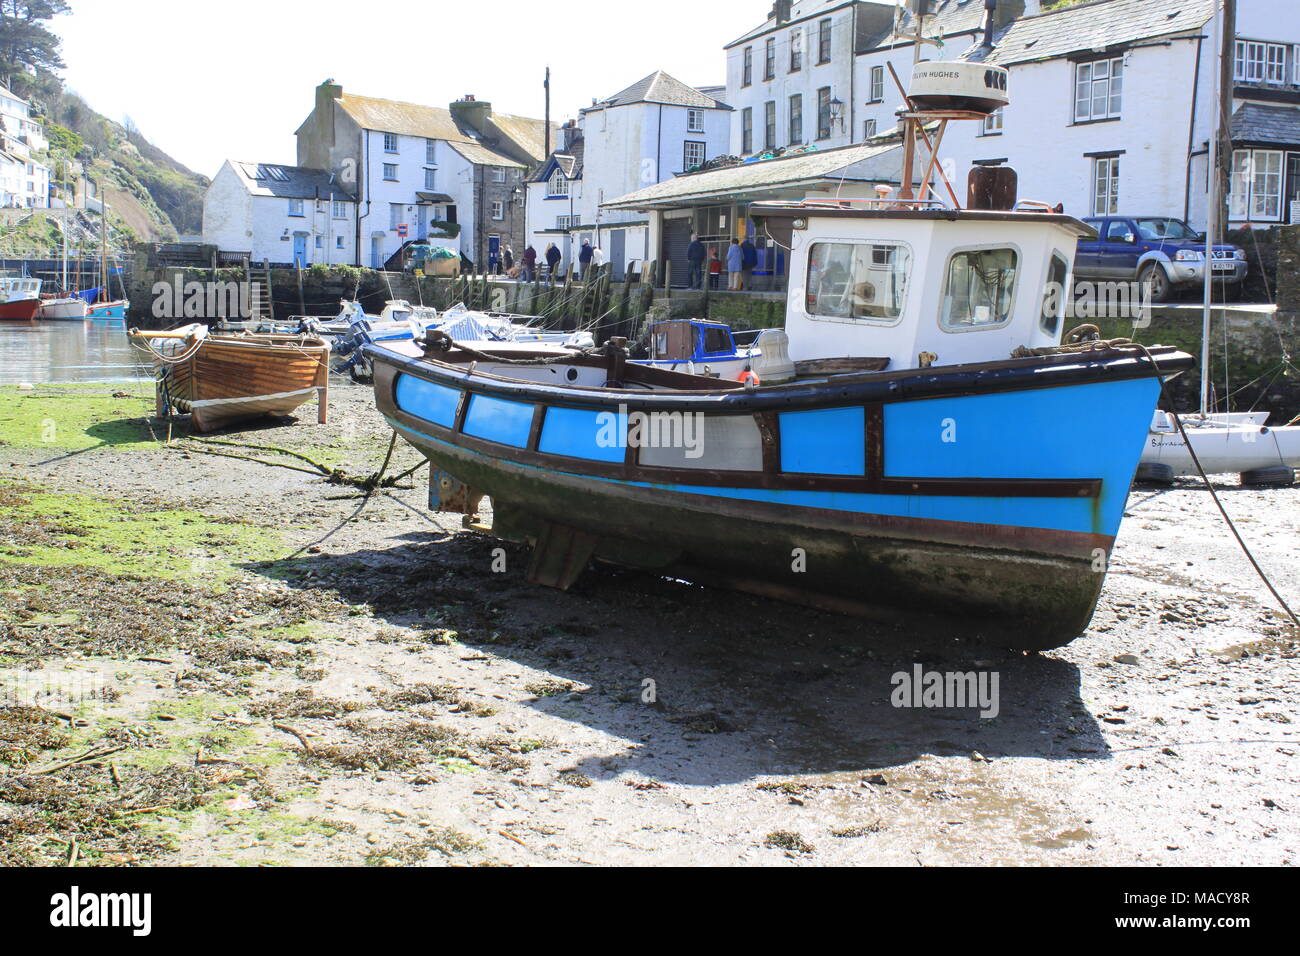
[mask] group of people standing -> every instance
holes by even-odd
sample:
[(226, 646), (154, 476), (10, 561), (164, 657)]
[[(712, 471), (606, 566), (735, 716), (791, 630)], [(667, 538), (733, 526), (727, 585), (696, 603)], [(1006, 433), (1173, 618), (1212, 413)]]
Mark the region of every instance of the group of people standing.
[[(592, 247), (590, 240), (584, 240), (578, 255), (579, 278), (585, 279), (592, 266), (600, 267), (607, 261), (604, 252), (598, 247)], [(563, 279), (561, 268), (563, 256), (555, 243), (548, 243), (542, 257), (546, 271), (545, 276), (548, 281), (559, 281)], [(522, 258), (519, 278), (525, 282), (533, 282), (539, 278), (539, 255), (531, 244), (525, 248)]]
[[(728, 275), (727, 291), (742, 291), (752, 289), (752, 275), (758, 263), (757, 249), (752, 241), (747, 237), (742, 241), (738, 238), (733, 237), (725, 255), (725, 268)], [(697, 235), (693, 233), (687, 249), (687, 258), (689, 267), (688, 286), (692, 289), (702, 289), (706, 257), (709, 261), (710, 282), (722, 272), (723, 263), (718, 257), (716, 248), (706, 248)]]

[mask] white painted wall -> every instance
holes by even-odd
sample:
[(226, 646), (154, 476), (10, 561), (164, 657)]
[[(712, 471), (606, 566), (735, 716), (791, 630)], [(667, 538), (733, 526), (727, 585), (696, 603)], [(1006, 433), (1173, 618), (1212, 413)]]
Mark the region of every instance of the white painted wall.
[(294, 234), (301, 234), (306, 240), (306, 263), (351, 264), (354, 260), (354, 243), (356, 204), (349, 201), (343, 204), (344, 218), (335, 218), (330, 200), (303, 199), (301, 216), (290, 215), (290, 200), (284, 198), (255, 196), (248, 191), (243, 181), (226, 161), (205, 194), (202, 238), (205, 243), (216, 245), (221, 251), (249, 253), (254, 261), (266, 260), (275, 263), (288, 263), (294, 260)]
[[(852, 90), (854, 78), (854, 20), (852, 7), (846, 7), (819, 18), (790, 24), (771, 33), (727, 50), (726, 102), (733, 107), (729, 152), (736, 155), (742, 154), (742, 115), (745, 108), (753, 109), (753, 153), (764, 149), (764, 111), (766, 102), (775, 100), (777, 121), (776, 146), (790, 146), (789, 97), (797, 93), (802, 95), (803, 127), (802, 143), (817, 143), (819, 148), (830, 148), (858, 141), (849, 126), (850, 103), (863, 99)], [(832, 99), (837, 98), (845, 104), (843, 124), (833, 124), (830, 138), (817, 140), (817, 91), (823, 87), (830, 87)], [(832, 20), (832, 52), (829, 63), (818, 65), (818, 22), (828, 18)], [(803, 65), (798, 72), (790, 73), (790, 47), (794, 33), (803, 34)], [(776, 39), (775, 79), (764, 80), (765, 46), (768, 35)], [(748, 86), (742, 85), (744, 49), (753, 49), (753, 83)]]

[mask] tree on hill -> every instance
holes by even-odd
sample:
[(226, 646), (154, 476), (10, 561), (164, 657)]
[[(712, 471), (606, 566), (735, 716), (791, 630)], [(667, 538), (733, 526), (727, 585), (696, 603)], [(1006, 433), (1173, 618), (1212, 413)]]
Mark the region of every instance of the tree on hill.
[(66, 0), (0, 0), (0, 74), (8, 86), (14, 74), (42, 69), (52, 70), (64, 67), (60, 52), (61, 39), (46, 26), (46, 22), (57, 16), (71, 11)]

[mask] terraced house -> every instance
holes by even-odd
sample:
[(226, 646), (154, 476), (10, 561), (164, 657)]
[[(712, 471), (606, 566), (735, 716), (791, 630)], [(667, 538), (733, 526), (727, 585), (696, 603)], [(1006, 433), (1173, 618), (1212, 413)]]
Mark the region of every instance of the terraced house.
[[(984, 0), (930, 0), (918, 58), (925, 60), (979, 59), (1009, 68), (1011, 104), (981, 124), (951, 125), (939, 153), (960, 194), (971, 166), (1009, 164), (1020, 173), (1020, 195), (1057, 204), (1078, 217), (1121, 211), (1185, 218), (1197, 227), (1205, 225), (1209, 143), (1217, 62), (1214, 0), (997, 0), (990, 10)], [(766, 21), (726, 47), (728, 68), (727, 99), (733, 106), (732, 151), (747, 156), (811, 144), (822, 150), (893, 133), (903, 98), (893, 72), (906, 88), (917, 52), (909, 3), (804, 0), (774, 4)], [(1237, 0), (1227, 124), (1232, 140), (1230, 218), (1233, 226), (1300, 221), (1300, 23), (1294, 0)]]
[(329, 79), (316, 88), (315, 107), (297, 131), (298, 165), (332, 172), (357, 195), (356, 264), (380, 268), (408, 241), (436, 235), (441, 243), (455, 245), (480, 269), (491, 268), (507, 244), (520, 250), (525, 240), (525, 185), (528, 175), (546, 156), (545, 122), (494, 111), (490, 103), (468, 95), (444, 108), (345, 93), (342, 86)]

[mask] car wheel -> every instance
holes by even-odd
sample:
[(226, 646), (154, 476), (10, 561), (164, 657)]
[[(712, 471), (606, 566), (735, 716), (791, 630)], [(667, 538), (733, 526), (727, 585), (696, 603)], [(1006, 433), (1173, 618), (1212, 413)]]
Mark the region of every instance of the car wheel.
[(1139, 282), (1146, 287), (1151, 302), (1162, 303), (1168, 300), (1172, 285), (1163, 267), (1157, 262), (1152, 262), (1145, 265), (1139, 275)]

